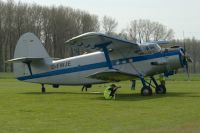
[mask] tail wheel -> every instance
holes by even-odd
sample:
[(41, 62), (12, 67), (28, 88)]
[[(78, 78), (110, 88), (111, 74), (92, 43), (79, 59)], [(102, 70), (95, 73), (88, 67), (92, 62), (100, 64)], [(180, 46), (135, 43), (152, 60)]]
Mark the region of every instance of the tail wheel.
[(151, 96), (152, 95), (152, 91), (151, 87), (147, 86), (144, 86), (141, 90), (141, 95), (144, 96)]
[(166, 94), (166, 87), (163, 85), (158, 85), (156, 88), (156, 94)]

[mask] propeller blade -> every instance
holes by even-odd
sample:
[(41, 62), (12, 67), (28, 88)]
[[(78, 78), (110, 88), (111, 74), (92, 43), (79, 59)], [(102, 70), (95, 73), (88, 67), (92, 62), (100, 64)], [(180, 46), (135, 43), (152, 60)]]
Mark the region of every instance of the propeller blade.
[(188, 55), (187, 54), (186, 58), (189, 63), (192, 63), (193, 62), (192, 58)]
[(184, 65), (187, 76), (187, 80), (191, 79), (190, 78), (189, 69), (189, 64), (187, 64), (192, 62), (192, 58), (188, 55), (186, 51), (186, 46), (184, 42), (183, 55), (183, 61), (185, 62)]
[(186, 54), (186, 46), (184, 42), (184, 50), (183, 51), (185, 57)]
[[(187, 54), (186, 49), (185, 40), (183, 40), (184, 45), (182, 46), (184, 46), (183, 51), (183, 57), (184, 65), (187, 75), (187, 80), (190, 80), (189, 67), (188, 63), (191, 63), (192, 62), (192, 58)], [(184, 32), (183, 35), (184, 37)]]
[(188, 62), (186, 60), (185, 68), (187, 75), (187, 80), (191, 79), (190, 78), (189, 69)]

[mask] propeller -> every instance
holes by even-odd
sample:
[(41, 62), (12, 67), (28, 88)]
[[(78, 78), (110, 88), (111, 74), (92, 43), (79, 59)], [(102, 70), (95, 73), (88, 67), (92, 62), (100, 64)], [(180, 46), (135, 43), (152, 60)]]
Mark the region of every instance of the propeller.
[(183, 62), (185, 70), (186, 71), (188, 80), (189, 80), (190, 76), (189, 71), (189, 67), (188, 62), (191, 63), (192, 63), (192, 58), (187, 54), (186, 49), (185, 43), (184, 42), (183, 55)]

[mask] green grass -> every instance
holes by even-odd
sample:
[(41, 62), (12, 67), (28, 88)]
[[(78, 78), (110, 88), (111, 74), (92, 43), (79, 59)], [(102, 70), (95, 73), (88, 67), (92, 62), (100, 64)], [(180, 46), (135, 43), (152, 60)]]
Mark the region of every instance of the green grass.
[(14, 74), (12, 73), (0, 72), (0, 79), (13, 79), (14, 78)]
[(136, 91), (131, 91), (129, 88), (129, 82), (121, 82), (117, 84), (123, 87), (119, 90), (115, 100), (104, 100), (102, 93), (104, 89), (104, 85), (96, 85), (86, 93), (87, 92), (82, 93), (80, 86), (76, 87), (72, 86), (65, 87), (60, 87), (59, 89), (55, 89), (50, 86), (47, 86), (47, 94), (41, 94), (40, 85), (20, 82), (12, 78), (12, 74), (0, 74), (6, 76), (5, 80), (1, 75), (0, 82), (0, 132), (3, 133), (69, 133), (75, 132), (80, 133), (118, 133), (135, 132), (144, 133), (148, 132), (153, 133), (167, 133), (172, 132), (195, 133), (200, 131), (200, 75), (195, 76), (195, 81), (191, 75), (192, 81), (185, 81), (182, 77), (183, 75), (178, 75), (173, 79), (179, 79), (178, 82), (168, 78), (167, 85), (167, 95), (155, 95), (148, 97), (143, 97), (139, 94), (141, 85), (138, 81)]

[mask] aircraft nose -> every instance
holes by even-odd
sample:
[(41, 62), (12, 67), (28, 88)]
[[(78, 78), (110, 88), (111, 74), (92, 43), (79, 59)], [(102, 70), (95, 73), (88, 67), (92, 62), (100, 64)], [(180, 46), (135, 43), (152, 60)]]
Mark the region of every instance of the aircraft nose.
[(192, 63), (192, 59), (190, 55), (187, 53), (185, 49), (181, 48), (180, 51), (181, 60), (181, 64), (184, 66), (188, 64), (189, 63), (187, 62)]

